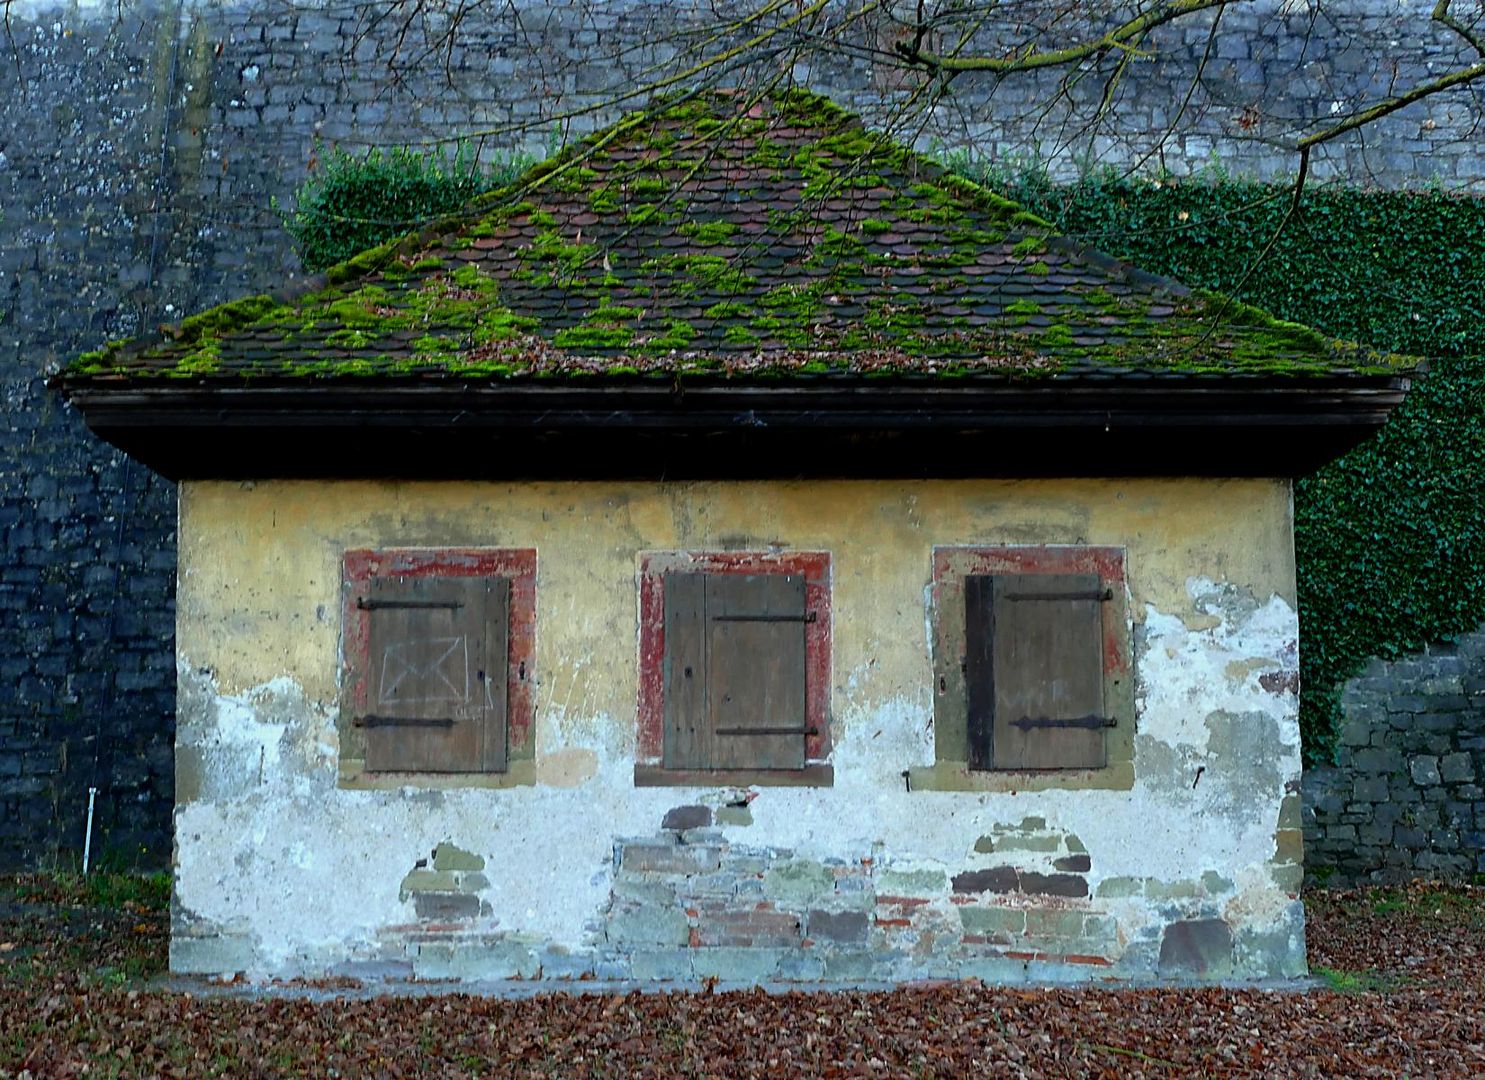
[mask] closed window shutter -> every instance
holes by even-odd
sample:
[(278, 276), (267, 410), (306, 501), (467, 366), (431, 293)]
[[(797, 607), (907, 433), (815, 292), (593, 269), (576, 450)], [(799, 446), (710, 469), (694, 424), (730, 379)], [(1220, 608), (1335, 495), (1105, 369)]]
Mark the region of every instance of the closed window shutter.
[(367, 771), (470, 772), (503, 771), (506, 767), (507, 672), (509, 581), (499, 577), (418, 578), (374, 577), (362, 602), (370, 619), (365, 713), (355, 721), (364, 730)]
[(805, 768), (806, 708), (806, 583), (801, 575), (677, 574), (666, 576), (666, 731), (665, 764), (676, 768), (795, 770)]
[(705, 574), (667, 574), (664, 579), (665, 624), (664, 629), (664, 765), (673, 768), (709, 768), (713, 743), (706, 725), (705, 603)]
[(1102, 606), (1108, 595), (1096, 574), (997, 574), (966, 577), (966, 662), (970, 768), (982, 769), (1101, 768), (1106, 764), (1104, 730), (1111, 725), (1104, 708)]

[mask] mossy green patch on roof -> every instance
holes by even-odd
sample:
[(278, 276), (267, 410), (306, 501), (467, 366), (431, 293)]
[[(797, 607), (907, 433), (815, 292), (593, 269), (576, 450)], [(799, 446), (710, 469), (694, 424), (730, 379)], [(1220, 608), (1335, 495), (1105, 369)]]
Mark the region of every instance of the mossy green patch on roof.
[(695, 95), (632, 115), (535, 168), (508, 189), (477, 199), (469, 213), (368, 251), (330, 270), (317, 287), (289, 300), (250, 297), (188, 319), (159, 342), (110, 343), (74, 361), (68, 380), (440, 377), (479, 379), (692, 373), (737, 378), (826, 373), (926, 375), (985, 373), (1027, 378), (1071, 372), (1289, 375), (1393, 372), (1411, 362), (1337, 342), (1216, 295), (1186, 289), (1059, 238), (1048, 223), (875, 132), (820, 96), (794, 91), (760, 102), (728, 94)]

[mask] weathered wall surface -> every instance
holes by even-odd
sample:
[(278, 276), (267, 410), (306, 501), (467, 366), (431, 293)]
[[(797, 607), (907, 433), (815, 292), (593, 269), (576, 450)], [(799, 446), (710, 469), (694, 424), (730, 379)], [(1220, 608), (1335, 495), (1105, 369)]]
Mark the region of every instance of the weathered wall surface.
[(1305, 777), (1305, 834), (1310, 877), (1335, 884), (1402, 881), (1417, 877), (1467, 880), (1485, 873), (1485, 631), (1484, 627), (1452, 644), (1429, 648), (1425, 653), (1390, 662), (1377, 661), (1344, 688), (1342, 706), (1346, 717), (1335, 767), (1310, 770)]
[[(595, 973), (601, 977), (870, 978), (977, 975), (996, 979), (1287, 975), (1303, 969), (1294, 616), (1288, 485), (1269, 481), (1005, 482), (553, 484), (188, 483), (182, 490), (176, 887), (172, 964), (179, 970), (277, 975), (347, 970), (471, 978)], [(907, 790), (903, 770), (933, 765), (933, 683), (926, 604), (935, 544), (1072, 543), (1126, 546), (1137, 704), (1132, 789), (972, 792)], [(432, 545), (534, 547), (537, 551), (535, 773), (530, 785), (351, 788), (337, 783), (341, 560), (347, 548)], [(819, 550), (831, 552), (833, 788), (635, 788), (639, 554), (645, 550)]]
[[(115, 858), (157, 857), (168, 847), (173, 492), (169, 485), (122, 465), (43, 390), (40, 371), (108, 338), (131, 335), (230, 298), (285, 286), (299, 271), (272, 199), (289, 202), (320, 142), (358, 146), (407, 143), (527, 121), (598, 100), (657, 56), (632, 44), (668, 35), (690, 7), (623, 0), (517, 5), (476, 6), (465, 21), (469, 44), (392, 80), (386, 71), (399, 20), (371, 25), (375, 6), (257, 0), (248, 3), (13, 0), (0, 50), (0, 378), (6, 417), (0, 427), (0, 617), (0, 866), (31, 865), (79, 851), (87, 786), (101, 787), (101, 850)], [(1411, 83), (1458, 50), (1423, 21), (1429, 0), (1354, 0), (1313, 12), (1305, 5), (1265, 0), (1226, 11), (1224, 32), (1189, 108), (1180, 111), (1194, 57), (1206, 50), (1208, 26), (1194, 23), (1161, 38), (1164, 60), (1136, 60), (1106, 122), (1091, 132), (1032, 107), (1049, 94), (1046, 80), (961, 87), (924, 133), (924, 143), (976, 146), (989, 155), (1048, 158), (1064, 173), (1087, 161), (1138, 162), (1183, 174), (1214, 161), (1238, 172), (1277, 176), (1295, 164), (1269, 142), (1296, 118), (1344, 113), (1367, 94)], [(1485, 164), (1469, 120), (1479, 89), (1412, 108), (1318, 155), (1314, 174), (1389, 185), (1485, 183)], [(840, 53), (794, 75), (871, 114), (894, 77)], [(1101, 93), (1098, 79), (1083, 79), (1072, 99)], [(605, 122), (614, 112), (601, 109), (575, 126)], [(543, 144), (545, 125), (525, 137)]]

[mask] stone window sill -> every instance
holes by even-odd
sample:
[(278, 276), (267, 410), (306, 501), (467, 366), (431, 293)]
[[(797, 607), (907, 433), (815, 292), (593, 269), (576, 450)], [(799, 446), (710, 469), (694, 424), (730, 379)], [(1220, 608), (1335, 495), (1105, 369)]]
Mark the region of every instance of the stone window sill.
[(1133, 788), (1134, 774), (1132, 762), (1113, 762), (1101, 769), (1035, 770), (970, 770), (965, 762), (940, 761), (931, 766), (914, 767), (908, 770), (907, 781), (909, 791), (945, 791), (1007, 793), (1052, 790), (1129, 790)]
[(536, 785), (535, 761), (531, 759), (510, 760), (505, 772), (478, 772), (438, 773), (402, 771), (368, 772), (360, 760), (345, 760), (341, 762), (337, 785), (342, 790), (397, 790), (405, 788), (444, 789), (476, 788), (499, 789)]
[(669, 769), (657, 764), (636, 763), (634, 774), (635, 787), (743, 787), (754, 786), (833, 787), (833, 766), (827, 763), (811, 764), (800, 770), (725, 770)]

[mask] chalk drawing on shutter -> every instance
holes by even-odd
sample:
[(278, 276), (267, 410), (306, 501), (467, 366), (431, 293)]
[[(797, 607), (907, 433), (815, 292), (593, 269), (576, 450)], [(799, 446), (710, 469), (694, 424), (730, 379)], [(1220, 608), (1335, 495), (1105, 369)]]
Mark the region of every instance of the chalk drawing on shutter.
[(378, 701), (382, 705), (430, 702), (466, 702), (470, 700), (467, 636), (461, 636), (393, 642), (384, 648), (380, 670)]

